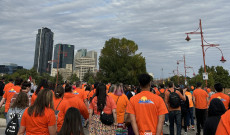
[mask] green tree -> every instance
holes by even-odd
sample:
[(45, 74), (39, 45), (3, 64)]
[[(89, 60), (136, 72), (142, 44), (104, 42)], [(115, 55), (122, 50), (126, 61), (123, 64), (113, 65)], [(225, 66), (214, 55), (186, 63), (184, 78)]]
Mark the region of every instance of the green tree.
[(71, 83), (76, 82), (81, 80), (77, 77), (77, 75), (76, 74), (72, 74), (68, 79)]
[(106, 83), (110, 82), (114, 83), (121, 82), (125, 84), (138, 84), (137, 77), (138, 75), (142, 73), (146, 73), (146, 65), (145, 58), (140, 54), (142, 53), (136, 54), (137, 49), (138, 51), (138, 46), (134, 41), (126, 39), (126, 38), (119, 39), (115, 38), (111, 38), (110, 40), (106, 41), (104, 46), (102, 50), (101, 51), (101, 55), (99, 58), (99, 64), (100, 70), (98, 74), (101, 81)]
[(92, 73), (89, 69), (88, 72), (84, 74), (83, 80), (84, 82), (88, 82), (90, 78), (94, 80), (92, 81), (96, 80), (94, 78), (94, 73)]
[(95, 83), (94, 78), (91, 76), (90, 76), (88, 81), (87, 84), (91, 85)]
[(216, 68), (215, 66), (215, 71), (217, 72), (214, 73), (215, 83), (219, 83), (218, 82), (222, 84), (224, 88), (229, 88), (230, 86), (230, 78), (228, 70), (225, 69), (221, 66), (217, 66)]

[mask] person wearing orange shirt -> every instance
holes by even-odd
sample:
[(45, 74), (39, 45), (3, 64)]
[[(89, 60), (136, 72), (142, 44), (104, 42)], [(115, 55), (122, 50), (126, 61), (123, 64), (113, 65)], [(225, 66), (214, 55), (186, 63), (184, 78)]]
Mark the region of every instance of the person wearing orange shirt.
[(81, 99), (72, 92), (72, 88), (71, 85), (67, 84), (66, 83), (65, 91), (64, 95), (63, 100), (68, 101), (68, 102), (70, 106), (70, 107), (74, 107), (78, 109), (79, 109), (79, 112), (80, 110), (82, 116), (86, 119), (88, 119), (89, 115), (88, 110), (85, 104), (82, 100), (83, 99)]
[(123, 86), (119, 84), (117, 84), (114, 89), (116, 89), (113, 91), (115, 92), (109, 95), (113, 98), (113, 99), (117, 106), (116, 113), (117, 111), (117, 122), (118, 124), (122, 124), (124, 123), (125, 115), (126, 108), (129, 101), (127, 97), (124, 93), (123, 88)]
[(223, 89), (222, 85), (220, 83), (216, 83), (214, 86), (214, 87), (216, 91), (216, 93), (211, 96), (209, 103), (210, 105), (210, 103), (213, 98), (217, 98), (221, 100), (223, 103), (226, 109), (227, 110), (228, 110), (230, 101), (230, 97), (227, 95), (223, 93), (222, 94)]
[(42, 79), (39, 85), (36, 90), (33, 94), (31, 98), (31, 104), (32, 106), (35, 101), (39, 92), (41, 91), (39, 90), (43, 90), (45, 88), (49, 88), (47, 80), (43, 79)]
[(207, 92), (205, 90), (201, 89), (202, 83), (198, 82), (197, 83), (197, 87), (193, 92), (193, 100), (195, 104), (195, 113), (197, 121), (197, 135), (200, 135), (201, 130), (200, 126), (204, 127), (204, 123), (206, 118), (208, 105), (208, 97), (209, 97)]
[(9, 79), (9, 83), (6, 84), (4, 88), (4, 93), (7, 89), (8, 90), (14, 86), (13, 81), (13, 79)]
[(94, 97), (96, 92), (96, 89), (99, 83), (97, 81), (94, 85), (93, 89), (94, 87), (94, 89), (90, 91), (89, 96), (88, 96), (90, 100), (91, 103), (91, 101)]
[[(96, 93), (95, 96), (90, 104), (89, 109), (89, 129), (90, 135), (95, 135), (93, 134), (100, 135), (115, 135), (115, 125), (117, 125), (116, 110), (116, 105), (112, 97), (106, 94), (106, 86), (103, 84), (99, 84), (96, 89)], [(106, 125), (101, 122), (100, 117), (100, 116), (103, 111), (106, 114), (111, 115), (112, 113), (114, 119), (113, 124), (109, 125)], [(93, 114), (94, 112), (94, 116)]]
[(191, 120), (191, 125), (192, 125), (191, 129), (195, 130), (194, 123), (193, 113), (194, 107), (192, 96), (191, 91), (190, 93), (190, 89), (188, 86), (187, 89), (185, 93), (185, 94), (188, 98), (189, 102), (189, 107), (187, 115), (187, 125), (189, 130), (190, 128), (190, 122)]
[(28, 135), (56, 135), (56, 118), (54, 110), (53, 101), (53, 94), (50, 89), (45, 89), (40, 92), (39, 93), (33, 105), (26, 109), (21, 119), (21, 125), (19, 130), (18, 135), (24, 135), (25, 133)]
[(5, 113), (4, 113), (6, 117), (6, 115), (10, 107), (11, 100), (15, 93), (19, 93), (21, 89), (21, 85), (23, 81), (21, 78), (17, 78), (15, 81), (15, 86), (14, 86), (10, 89), (9, 89), (6, 91), (5, 92), (2, 99), (0, 103), (0, 109), (5, 101), (6, 101), (5, 106)]
[(230, 118), (229, 120), (230, 114), (230, 110), (227, 111), (222, 115), (216, 131), (216, 135), (230, 135)]
[(54, 108), (58, 116), (57, 123), (57, 132), (59, 132), (63, 124), (65, 115), (68, 109), (69, 107), (70, 109), (69, 103), (67, 101), (63, 100), (63, 98), (65, 91), (63, 87), (64, 86), (59, 85), (59, 86), (56, 87), (58, 88), (55, 88), (53, 99), (54, 103)]
[(81, 88), (81, 84), (82, 83), (78, 82), (76, 84), (76, 89), (73, 90), (73, 94), (77, 95), (81, 100), (82, 98), (82, 100), (86, 105), (87, 107), (88, 105), (87, 100), (87, 96), (84, 89)]
[(131, 120), (132, 127), (135, 134), (136, 135), (163, 135), (162, 131), (163, 129), (163, 125), (165, 117), (165, 114), (169, 112), (168, 111), (164, 102), (162, 98), (150, 92), (150, 88), (151, 84), (150, 83), (151, 79), (150, 75), (146, 74), (141, 74), (138, 79), (141, 87), (141, 92), (131, 98), (129, 103), (128, 104), (126, 111), (128, 113)]
[[(177, 135), (180, 135), (181, 133), (181, 124), (182, 126), (181, 121), (182, 123), (181, 118), (181, 109), (180, 104), (181, 100), (186, 101), (186, 98), (184, 92), (185, 94), (185, 90), (184, 89), (182, 95), (181, 92), (179, 90), (175, 89), (174, 90), (174, 86), (173, 82), (169, 82), (168, 84), (169, 90), (165, 92), (165, 102), (168, 108), (169, 112), (169, 119), (170, 127), (169, 125), (170, 135), (174, 135), (174, 122), (176, 123), (177, 131)], [(177, 104), (178, 104), (179, 102), (179, 106), (173, 106)], [(174, 100), (172, 101), (169, 100), (171, 99), (174, 98)], [(174, 95), (176, 96), (173, 96)]]

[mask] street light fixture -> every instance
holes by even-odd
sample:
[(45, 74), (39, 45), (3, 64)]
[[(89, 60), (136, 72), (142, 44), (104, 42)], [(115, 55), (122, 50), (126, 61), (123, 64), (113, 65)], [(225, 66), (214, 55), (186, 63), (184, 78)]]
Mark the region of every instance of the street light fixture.
[[(205, 57), (205, 54), (206, 50), (211, 47), (214, 47), (221, 51), (222, 56), (220, 61), (223, 63), (227, 61), (225, 60), (223, 54), (221, 50), (218, 46), (220, 45), (218, 44), (211, 44), (205, 41), (203, 35), (202, 29), (201, 18), (200, 21), (198, 29), (196, 31), (192, 32), (184, 33), (188, 35), (187, 36), (185, 39), (186, 41), (190, 41), (191, 39), (189, 36), (189, 34), (200, 34), (201, 36), (201, 40), (202, 46), (201, 44), (203, 56), (204, 68), (204, 72), (206, 73)], [(204, 45), (204, 42), (208, 44), (206, 45)], [(207, 47), (209, 47), (207, 48), (204, 50), (204, 47)], [(206, 81), (206, 87), (207, 85), (207, 79)], [(197, 31), (200, 30), (200, 32)]]

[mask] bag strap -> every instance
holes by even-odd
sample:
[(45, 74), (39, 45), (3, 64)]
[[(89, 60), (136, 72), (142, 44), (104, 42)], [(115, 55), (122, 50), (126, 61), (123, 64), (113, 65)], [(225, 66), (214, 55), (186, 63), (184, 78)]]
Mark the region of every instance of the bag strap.
[(117, 105), (118, 100), (120, 96), (119, 96), (116, 102)]
[(57, 111), (57, 107), (58, 108), (60, 104), (63, 99), (63, 97), (57, 106), (56, 109)]

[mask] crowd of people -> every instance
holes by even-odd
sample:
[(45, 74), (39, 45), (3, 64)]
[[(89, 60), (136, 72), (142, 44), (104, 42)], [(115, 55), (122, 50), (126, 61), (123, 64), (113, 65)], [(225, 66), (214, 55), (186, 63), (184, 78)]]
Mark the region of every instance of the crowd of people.
[[(5, 116), (7, 125), (5, 133), (12, 132), (19, 135), (29, 134), (30, 135), (84, 135), (84, 127), (88, 130), (90, 135), (163, 135), (163, 127), (169, 129), (171, 135), (181, 135), (183, 129), (185, 135), (189, 130), (193, 130), (199, 135), (202, 133), (205, 135), (226, 135), (230, 134), (230, 112), (228, 112), (230, 100), (229, 96), (223, 93), (223, 87), (219, 82), (214, 85), (215, 92), (209, 88), (202, 89), (202, 83), (197, 82), (196, 87), (190, 86), (175, 86), (173, 82), (168, 82), (167, 87), (163, 84), (159, 84), (159, 88), (155, 85), (151, 84), (151, 77), (147, 74), (141, 74), (138, 78), (139, 82), (139, 86), (125, 85), (121, 83), (111, 84), (96, 83), (91, 85), (85, 83), (77, 82), (71, 84), (67, 82), (56, 86), (47, 80), (43, 79), (37, 87), (34, 81), (25, 81), (19, 78), (6, 80), (9, 82), (6, 84), (3, 77), (0, 82), (0, 99), (1, 97), (0, 107), (5, 107)], [(8, 127), (16, 117), (18, 121), (18, 130), (7, 130)], [(174, 123), (176, 126), (176, 133), (174, 129)]]

